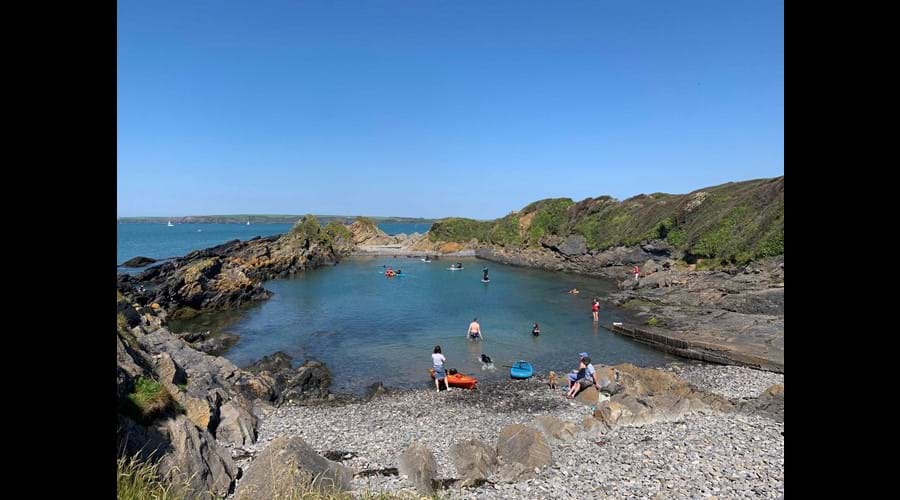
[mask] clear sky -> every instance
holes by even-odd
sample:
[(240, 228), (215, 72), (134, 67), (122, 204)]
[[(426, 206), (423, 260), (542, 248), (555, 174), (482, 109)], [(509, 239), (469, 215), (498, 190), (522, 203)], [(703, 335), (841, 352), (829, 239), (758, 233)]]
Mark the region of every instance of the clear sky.
[(620, 199), (651, 192), (683, 193), (723, 182), (784, 175), (784, 1), (756, 0), (570, 0), (562, 2), (513, 0), (328, 0), (312, 1), (180, 0), (118, 0), (117, 216), (163, 216), (246, 213), (498, 217), (541, 198), (611, 195)]

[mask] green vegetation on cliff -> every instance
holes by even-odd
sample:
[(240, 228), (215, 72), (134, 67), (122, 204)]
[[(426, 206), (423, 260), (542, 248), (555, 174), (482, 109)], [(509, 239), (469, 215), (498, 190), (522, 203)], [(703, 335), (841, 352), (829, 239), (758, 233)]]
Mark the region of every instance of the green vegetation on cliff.
[(120, 401), (120, 411), (140, 423), (148, 424), (162, 417), (185, 411), (174, 399), (167, 389), (158, 382), (150, 378), (138, 377), (135, 381), (133, 390), (127, 397)]
[(567, 198), (546, 199), (530, 204), (519, 211), (493, 221), (479, 221), (462, 218), (448, 218), (435, 222), (429, 235), (432, 241), (467, 242), (474, 239), (480, 242), (511, 247), (539, 246), (543, 243), (576, 234), (583, 235), (590, 250), (601, 251), (618, 246), (631, 246), (654, 240), (664, 240), (677, 249), (697, 257), (722, 262), (743, 263), (755, 258), (783, 255), (784, 251), (784, 176), (776, 178), (732, 183), (701, 189), (685, 195), (657, 193), (637, 196), (620, 202), (608, 196), (587, 199), (577, 203)]

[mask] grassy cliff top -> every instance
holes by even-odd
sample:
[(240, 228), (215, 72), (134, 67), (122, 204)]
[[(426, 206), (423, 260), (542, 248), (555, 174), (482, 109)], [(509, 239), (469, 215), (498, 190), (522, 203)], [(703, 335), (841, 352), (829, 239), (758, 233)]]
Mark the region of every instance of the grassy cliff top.
[(784, 254), (784, 176), (776, 178), (734, 182), (701, 189), (682, 195), (659, 193), (639, 195), (622, 201), (606, 196), (585, 199), (577, 203), (567, 198), (544, 199), (530, 204), (519, 211), (493, 221), (479, 221), (461, 218), (441, 219), (433, 224), (430, 235), (431, 241), (479, 242), (511, 247), (539, 246), (542, 240), (578, 234), (584, 237), (589, 249), (601, 251), (616, 246), (631, 246), (654, 240), (665, 240), (676, 248), (698, 257), (741, 263), (757, 258)]

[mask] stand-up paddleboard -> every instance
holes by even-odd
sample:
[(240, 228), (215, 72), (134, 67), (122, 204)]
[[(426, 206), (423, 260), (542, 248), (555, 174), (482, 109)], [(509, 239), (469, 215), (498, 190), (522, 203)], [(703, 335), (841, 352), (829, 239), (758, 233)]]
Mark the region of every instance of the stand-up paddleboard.
[(517, 361), (511, 366), (510, 371), (510, 377), (516, 379), (527, 379), (533, 376), (533, 368), (531, 364), (525, 361)]
[(430, 263), (434, 261), (430, 260), (427, 260), (423, 258), (419, 260), (423, 261), (421, 262)]
[(452, 271), (457, 271), (465, 269), (463, 268), (459, 268), (449, 267), (451, 268), (447, 268)]
[(489, 283), (490, 281), (490, 279), (482, 279), (481, 281), (484, 283)]

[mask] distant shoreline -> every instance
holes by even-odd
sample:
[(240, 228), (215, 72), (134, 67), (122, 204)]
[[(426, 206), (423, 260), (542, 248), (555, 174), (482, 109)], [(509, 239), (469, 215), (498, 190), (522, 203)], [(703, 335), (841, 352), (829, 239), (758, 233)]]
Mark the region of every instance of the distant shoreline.
[[(155, 217), (123, 217), (117, 218), (117, 223), (138, 224), (166, 224), (170, 222), (174, 224), (247, 224), (248, 220), (251, 224), (293, 224), (303, 217), (302, 215), (210, 215), (205, 216)], [(367, 217), (377, 224), (388, 223), (429, 224), (435, 223), (436, 219), (399, 217)], [(346, 224), (350, 224), (356, 220), (357, 216), (316, 215), (315, 217), (324, 225), (334, 221)]]

